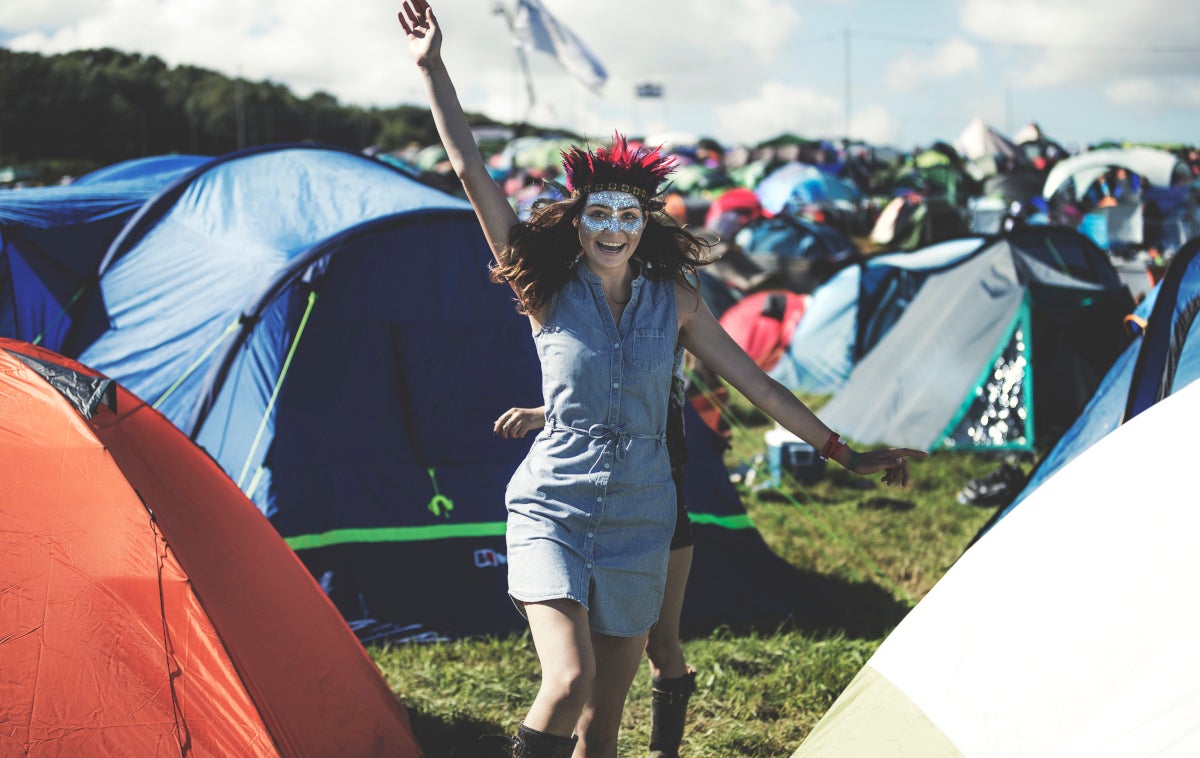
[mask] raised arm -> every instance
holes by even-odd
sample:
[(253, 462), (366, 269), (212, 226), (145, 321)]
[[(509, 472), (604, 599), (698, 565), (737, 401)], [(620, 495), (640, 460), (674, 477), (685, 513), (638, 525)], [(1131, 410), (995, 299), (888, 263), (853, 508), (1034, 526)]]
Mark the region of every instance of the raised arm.
[(398, 17), (407, 37), (410, 54), (423, 77), (434, 122), (453, 169), (462, 182), (494, 255), (500, 258), (508, 239), (509, 231), (518, 221), (515, 211), (487, 170), (441, 55), (442, 33), (431, 7), (425, 0), (404, 0)]
[[(819, 451), (826, 449), (831, 437), (837, 438), (834, 432), (788, 389), (765, 373), (728, 334), (700, 297), (683, 287), (676, 287), (680, 321), (680, 343), (770, 417)], [(905, 448), (883, 449), (857, 453), (847, 446), (832, 445), (835, 462), (856, 473), (866, 475), (883, 471), (883, 483), (906, 485), (909, 480), (907, 457), (924, 457), (926, 452)]]

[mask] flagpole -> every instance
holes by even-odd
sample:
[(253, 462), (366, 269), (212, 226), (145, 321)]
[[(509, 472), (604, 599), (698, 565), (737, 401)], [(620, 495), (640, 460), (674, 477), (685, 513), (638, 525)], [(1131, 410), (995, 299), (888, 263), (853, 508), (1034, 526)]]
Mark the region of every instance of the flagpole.
[(494, 7), (494, 14), (504, 16), (510, 35), (520, 68), (524, 74), (528, 98), (528, 106), (521, 123), (527, 124), (536, 101), (535, 91), (526, 53), (523, 45), (517, 42), (514, 25), (513, 13), (503, 2), (497, 1)]

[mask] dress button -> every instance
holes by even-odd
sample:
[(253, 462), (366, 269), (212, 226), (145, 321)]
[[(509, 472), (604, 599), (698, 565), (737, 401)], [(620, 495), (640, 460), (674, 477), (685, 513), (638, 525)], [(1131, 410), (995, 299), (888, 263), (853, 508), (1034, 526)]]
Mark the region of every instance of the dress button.
[(611, 464), (609, 463), (605, 463), (604, 465), (604, 469), (611, 469)]
[(586, 568), (590, 569), (593, 568), (593, 564), (589, 562), (590, 563), (586, 563)]
[(596, 502), (603, 502), (603, 498), (602, 496), (598, 496), (596, 499)]
[(612, 387), (615, 388), (619, 388), (620, 384), (619, 382), (613, 382)]
[(588, 538), (592, 538), (594, 537), (594, 533), (590, 531), (586, 533)]
[(614, 349), (618, 349), (621, 347), (621, 343), (617, 342), (616, 341), (613, 345)]

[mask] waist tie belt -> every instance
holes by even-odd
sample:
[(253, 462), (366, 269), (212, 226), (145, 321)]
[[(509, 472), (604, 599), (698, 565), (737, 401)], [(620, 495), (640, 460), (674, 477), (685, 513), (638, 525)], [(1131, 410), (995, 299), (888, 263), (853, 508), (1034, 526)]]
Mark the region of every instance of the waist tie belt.
[(665, 432), (660, 432), (656, 434), (642, 434), (627, 432), (621, 427), (608, 424), (595, 424), (585, 429), (562, 424), (558, 422), (554, 417), (548, 419), (551, 432), (559, 430), (569, 431), (588, 436), (594, 439), (599, 439), (614, 442), (616, 460), (625, 460), (627, 452), (633, 440), (654, 440), (661, 446), (665, 444)]

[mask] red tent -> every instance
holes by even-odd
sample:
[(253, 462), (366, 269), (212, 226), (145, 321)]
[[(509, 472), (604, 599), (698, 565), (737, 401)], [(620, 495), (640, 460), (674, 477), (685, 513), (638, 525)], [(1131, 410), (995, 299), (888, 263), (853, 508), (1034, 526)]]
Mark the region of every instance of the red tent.
[(765, 370), (773, 368), (788, 347), (793, 333), (805, 311), (810, 295), (780, 290), (776, 291), (762, 291), (746, 296), (724, 312), (720, 318), (720, 323), (739, 345)]
[(0, 755), (375, 756), (420, 756), (406, 712), (324, 592), (270, 524), (213, 461), (160, 414), (116, 384), (62, 355), (0, 338), (0, 705)]
[(712, 202), (706, 214), (705, 226), (719, 234), (724, 238), (731, 240), (738, 231), (750, 222), (763, 217), (764, 209), (758, 196), (752, 189), (736, 187), (724, 192)]

